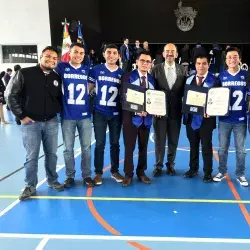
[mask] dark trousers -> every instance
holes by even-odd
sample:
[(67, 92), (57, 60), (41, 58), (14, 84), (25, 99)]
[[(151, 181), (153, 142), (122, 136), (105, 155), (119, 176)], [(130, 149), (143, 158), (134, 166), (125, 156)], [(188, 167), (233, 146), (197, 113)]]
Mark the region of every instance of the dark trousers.
[(137, 165), (136, 174), (137, 176), (141, 176), (145, 174), (144, 172), (147, 168), (147, 149), (150, 129), (142, 125), (138, 128), (132, 123), (132, 113), (128, 111), (123, 111), (123, 132), (125, 151), (124, 170), (125, 176), (131, 177), (132, 178), (134, 174), (133, 153), (135, 148), (137, 137), (138, 139), (139, 156)]
[(120, 114), (119, 116), (112, 117), (104, 115), (98, 112), (94, 112), (93, 122), (94, 126), (95, 137), (96, 143), (94, 155), (95, 155), (94, 161), (95, 171), (96, 174), (103, 174), (104, 154), (104, 150), (106, 142), (106, 133), (107, 125), (109, 129), (110, 149), (111, 172), (111, 173), (118, 172), (119, 168), (119, 156), (120, 150), (119, 141), (121, 129), (121, 118)]
[(212, 172), (213, 155), (212, 144), (212, 135), (213, 129), (209, 129), (204, 126), (201, 126), (201, 128), (197, 130), (193, 130), (190, 124), (187, 124), (186, 127), (187, 136), (190, 144), (190, 161), (189, 165), (191, 170), (196, 171), (198, 171), (199, 167), (199, 150), (200, 142), (202, 147), (203, 165), (203, 169), (205, 174), (211, 174)]
[(163, 163), (165, 152), (166, 139), (168, 139), (168, 146), (167, 161), (167, 165), (172, 166), (174, 166), (174, 162), (175, 160), (179, 137), (181, 125), (181, 116), (179, 119), (175, 120), (168, 118), (162, 117), (164, 118), (154, 118), (154, 120), (153, 124), (154, 128), (155, 152), (155, 156), (156, 160), (155, 167), (160, 169), (163, 167)]

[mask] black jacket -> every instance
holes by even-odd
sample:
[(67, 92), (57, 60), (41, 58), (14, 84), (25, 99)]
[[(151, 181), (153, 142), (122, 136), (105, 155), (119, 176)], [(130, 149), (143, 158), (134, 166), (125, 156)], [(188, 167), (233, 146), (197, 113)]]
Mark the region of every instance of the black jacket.
[(57, 115), (61, 110), (62, 90), (60, 77), (53, 71), (46, 75), (38, 65), (34, 67), (24, 68), (18, 71), (13, 78), (11, 82), (12, 86), (11, 85), (10, 92), (8, 98), (8, 102), (9, 106), (13, 113), (18, 119), (22, 120), (27, 116), (36, 121), (46, 121), (51, 119)]
[(155, 89), (165, 91), (167, 95), (167, 111), (168, 109), (167, 116), (170, 118), (176, 120), (176, 119), (180, 119), (182, 116), (182, 100), (184, 93), (184, 88), (186, 80), (186, 72), (184, 67), (180, 65), (176, 64), (175, 63), (176, 68), (176, 72), (177, 78), (171, 90), (170, 90), (166, 76), (164, 68), (165, 63), (161, 63), (154, 66), (151, 73), (152, 75), (155, 79)]

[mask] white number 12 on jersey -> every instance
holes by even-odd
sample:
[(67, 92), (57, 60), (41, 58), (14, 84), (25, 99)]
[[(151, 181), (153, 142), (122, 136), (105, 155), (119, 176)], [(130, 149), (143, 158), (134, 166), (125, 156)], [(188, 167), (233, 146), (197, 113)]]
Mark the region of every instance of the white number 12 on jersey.
[[(85, 96), (86, 88), (84, 84), (80, 84), (76, 85), (76, 89), (75, 86), (72, 82), (71, 85), (70, 83), (68, 87), (69, 93), (69, 95), (68, 104), (75, 105), (85, 105), (85, 100), (83, 100), (84, 94)], [(74, 97), (74, 92), (75, 90), (80, 92), (77, 98), (75, 100)]]
[(109, 88), (108, 92), (111, 93), (113, 93), (109, 100), (107, 102), (106, 100), (107, 90), (108, 86), (106, 85), (105, 85), (101, 88), (102, 96), (100, 101), (100, 105), (107, 106), (116, 106), (116, 102), (114, 102), (114, 101), (118, 94), (118, 89), (117, 87), (113, 87), (113, 86)]

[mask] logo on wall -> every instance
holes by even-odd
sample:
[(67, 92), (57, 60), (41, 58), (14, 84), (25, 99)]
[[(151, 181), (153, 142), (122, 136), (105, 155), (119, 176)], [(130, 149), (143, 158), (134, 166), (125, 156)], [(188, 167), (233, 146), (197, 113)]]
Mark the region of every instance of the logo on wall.
[(182, 2), (181, 0), (178, 4), (178, 9), (174, 10), (175, 14), (177, 18), (177, 27), (182, 31), (187, 32), (185, 31), (189, 31), (193, 28), (194, 24), (194, 19), (196, 16), (198, 12), (191, 7), (182, 7)]

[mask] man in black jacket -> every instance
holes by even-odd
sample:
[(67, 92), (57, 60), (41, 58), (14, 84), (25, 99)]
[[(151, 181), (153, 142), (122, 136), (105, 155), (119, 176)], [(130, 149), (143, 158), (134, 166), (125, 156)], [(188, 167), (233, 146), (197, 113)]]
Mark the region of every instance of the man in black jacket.
[(42, 142), (45, 156), (45, 167), (48, 184), (48, 186), (58, 191), (63, 190), (63, 186), (57, 180), (58, 176), (56, 170), (57, 161), (58, 127), (57, 113), (59, 113), (61, 109), (61, 82), (60, 77), (52, 70), (57, 66), (58, 55), (57, 51), (51, 47), (46, 47), (42, 52), (40, 59), (40, 65), (32, 67), (21, 69), (16, 73), (11, 84), (12, 84), (8, 98), (8, 102), (11, 110), (16, 117), (22, 122), (22, 131), (23, 143), (26, 150), (26, 161), (24, 165), (25, 169), (26, 179), (25, 177), (26, 186), (19, 198), (20, 200), (24, 200), (28, 198), (36, 192), (36, 186), (38, 182), (37, 174), (38, 170), (38, 160), (41, 141)]
[(180, 133), (182, 113), (181, 114), (182, 104), (182, 98), (184, 93), (184, 89), (186, 77), (186, 72), (183, 66), (176, 64), (175, 61), (178, 55), (176, 46), (172, 43), (165, 45), (163, 52), (163, 56), (166, 60), (162, 64), (158, 64), (152, 68), (152, 74), (155, 79), (155, 90), (161, 90), (166, 91), (167, 99), (167, 117), (155, 117), (153, 125), (154, 125), (155, 141), (155, 153), (156, 161), (153, 176), (157, 176), (162, 173), (163, 163), (165, 152), (166, 139), (168, 136), (168, 145), (167, 164), (166, 162), (167, 170), (167, 174), (171, 175), (175, 175), (174, 162), (175, 160), (177, 147)]

